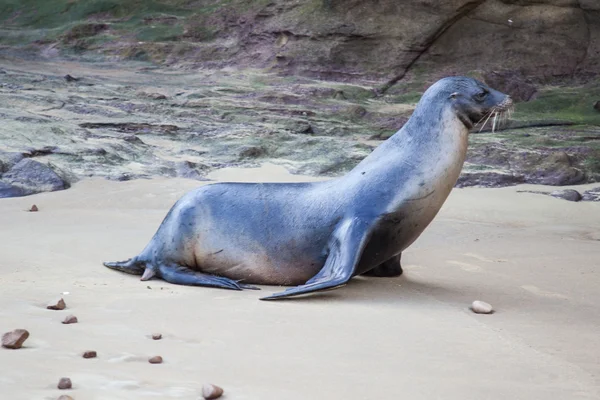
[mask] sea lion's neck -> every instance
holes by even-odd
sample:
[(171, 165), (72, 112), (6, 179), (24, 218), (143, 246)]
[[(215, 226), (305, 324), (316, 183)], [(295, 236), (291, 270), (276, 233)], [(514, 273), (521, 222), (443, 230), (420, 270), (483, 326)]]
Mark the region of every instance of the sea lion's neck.
[[(351, 171), (335, 182), (345, 188), (350, 186), (363, 195), (372, 196), (371, 202), (379, 204), (387, 203), (391, 209), (409, 199), (417, 199), (427, 196), (432, 212), (426, 219), (433, 218), (454, 186), (460, 174), (466, 155), (468, 139), (468, 130), (449, 106), (427, 115), (414, 115), (404, 127), (393, 136), (378, 147)], [(344, 189), (345, 197), (348, 192)]]
[(441, 172), (450, 169), (455, 170), (457, 166), (459, 175), (466, 155), (468, 139), (468, 129), (460, 120), (452, 108), (448, 106), (444, 107), (418, 107), (409, 120), (400, 130), (378, 147), (351, 172), (358, 171), (362, 173), (365, 169), (382, 168), (389, 171), (390, 168), (399, 168), (405, 173), (410, 172), (414, 173), (431, 171), (431, 173)]

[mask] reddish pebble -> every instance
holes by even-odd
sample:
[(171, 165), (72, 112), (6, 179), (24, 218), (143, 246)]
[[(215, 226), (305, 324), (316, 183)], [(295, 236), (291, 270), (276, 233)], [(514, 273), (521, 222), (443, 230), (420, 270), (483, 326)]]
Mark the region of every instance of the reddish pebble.
[(159, 364), (163, 362), (163, 360), (161, 356), (153, 356), (155, 357), (151, 357), (148, 361), (152, 364)]
[(36, 212), (39, 211), (37, 206), (34, 204), (28, 211), (32, 212)]
[(70, 324), (77, 323), (78, 321), (77, 317), (73, 315), (69, 315), (61, 322), (64, 324)]
[(162, 334), (158, 333), (154, 333), (156, 334), (152, 334), (152, 339), (154, 340), (158, 340), (162, 339)]
[(97, 357), (97, 352), (95, 351), (87, 351), (83, 353), (83, 358), (89, 359), (87, 358), (93, 358)]
[(61, 378), (57, 386), (59, 390), (60, 389), (62, 390), (67, 389), (71, 389), (72, 387), (72, 383), (70, 379), (66, 377), (62, 377), (64, 378)]
[(204, 384), (202, 388), (202, 394), (203, 398), (208, 400), (220, 398), (223, 395), (224, 391), (221, 387), (211, 384)]
[(63, 310), (66, 308), (66, 304), (62, 298), (52, 302), (47, 305), (47, 309), (54, 310)]
[(22, 329), (17, 329), (10, 332), (5, 333), (2, 337), (2, 346), (6, 348), (13, 349), (17, 349), (21, 348), (26, 339), (29, 337), (29, 331)]

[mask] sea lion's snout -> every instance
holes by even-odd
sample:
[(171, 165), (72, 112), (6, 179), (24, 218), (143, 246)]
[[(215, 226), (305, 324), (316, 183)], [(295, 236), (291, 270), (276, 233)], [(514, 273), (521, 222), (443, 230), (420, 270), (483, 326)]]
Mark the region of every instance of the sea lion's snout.
[(491, 88), (486, 86), (481, 88), (483, 90), (474, 96), (476, 103), (478, 98), (483, 92), (487, 92), (487, 94), (481, 102), (482, 109), (482, 113), (487, 113), (495, 109), (497, 111), (503, 111), (508, 109), (513, 106), (513, 102), (509, 95), (503, 93)]
[(503, 94), (504, 98), (496, 107), (499, 111), (504, 111), (509, 110), (513, 108), (513, 101), (509, 95), (504, 95)]

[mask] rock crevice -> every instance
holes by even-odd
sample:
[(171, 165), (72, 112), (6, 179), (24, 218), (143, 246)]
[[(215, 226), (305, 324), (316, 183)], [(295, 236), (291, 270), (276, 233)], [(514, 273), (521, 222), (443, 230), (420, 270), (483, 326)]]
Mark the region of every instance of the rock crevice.
[(440, 37), (459, 20), (465, 17), (487, 0), (476, 0), (465, 4), (456, 10), (456, 15), (453, 16), (433, 32), (433, 34), (425, 39), (422, 45), (422, 50), (418, 51), (416, 55), (406, 66), (402, 72), (384, 84), (378, 91), (379, 93), (383, 94), (392, 86), (403, 78), (417, 62), (424, 53), (428, 51), (435, 42)]

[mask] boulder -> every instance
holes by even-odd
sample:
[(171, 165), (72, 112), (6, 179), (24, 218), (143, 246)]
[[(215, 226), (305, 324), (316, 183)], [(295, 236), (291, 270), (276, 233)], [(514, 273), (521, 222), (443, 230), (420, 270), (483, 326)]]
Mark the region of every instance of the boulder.
[(569, 201), (577, 202), (581, 200), (582, 199), (582, 195), (577, 191), (572, 189), (565, 189), (567, 190), (562, 190), (554, 191), (550, 193), (550, 196), (563, 199)]
[[(46, 165), (31, 159), (25, 158), (16, 163), (9, 171), (3, 174), (1, 179), (5, 185), (15, 186), (21, 189), (23, 193), (22, 195), (27, 195), (41, 192), (62, 190), (68, 188), (69, 185), (49, 167)], [(0, 194), (2, 189), (0, 188)]]
[(26, 195), (26, 193), (22, 188), (0, 181), (0, 198), (19, 197)]

